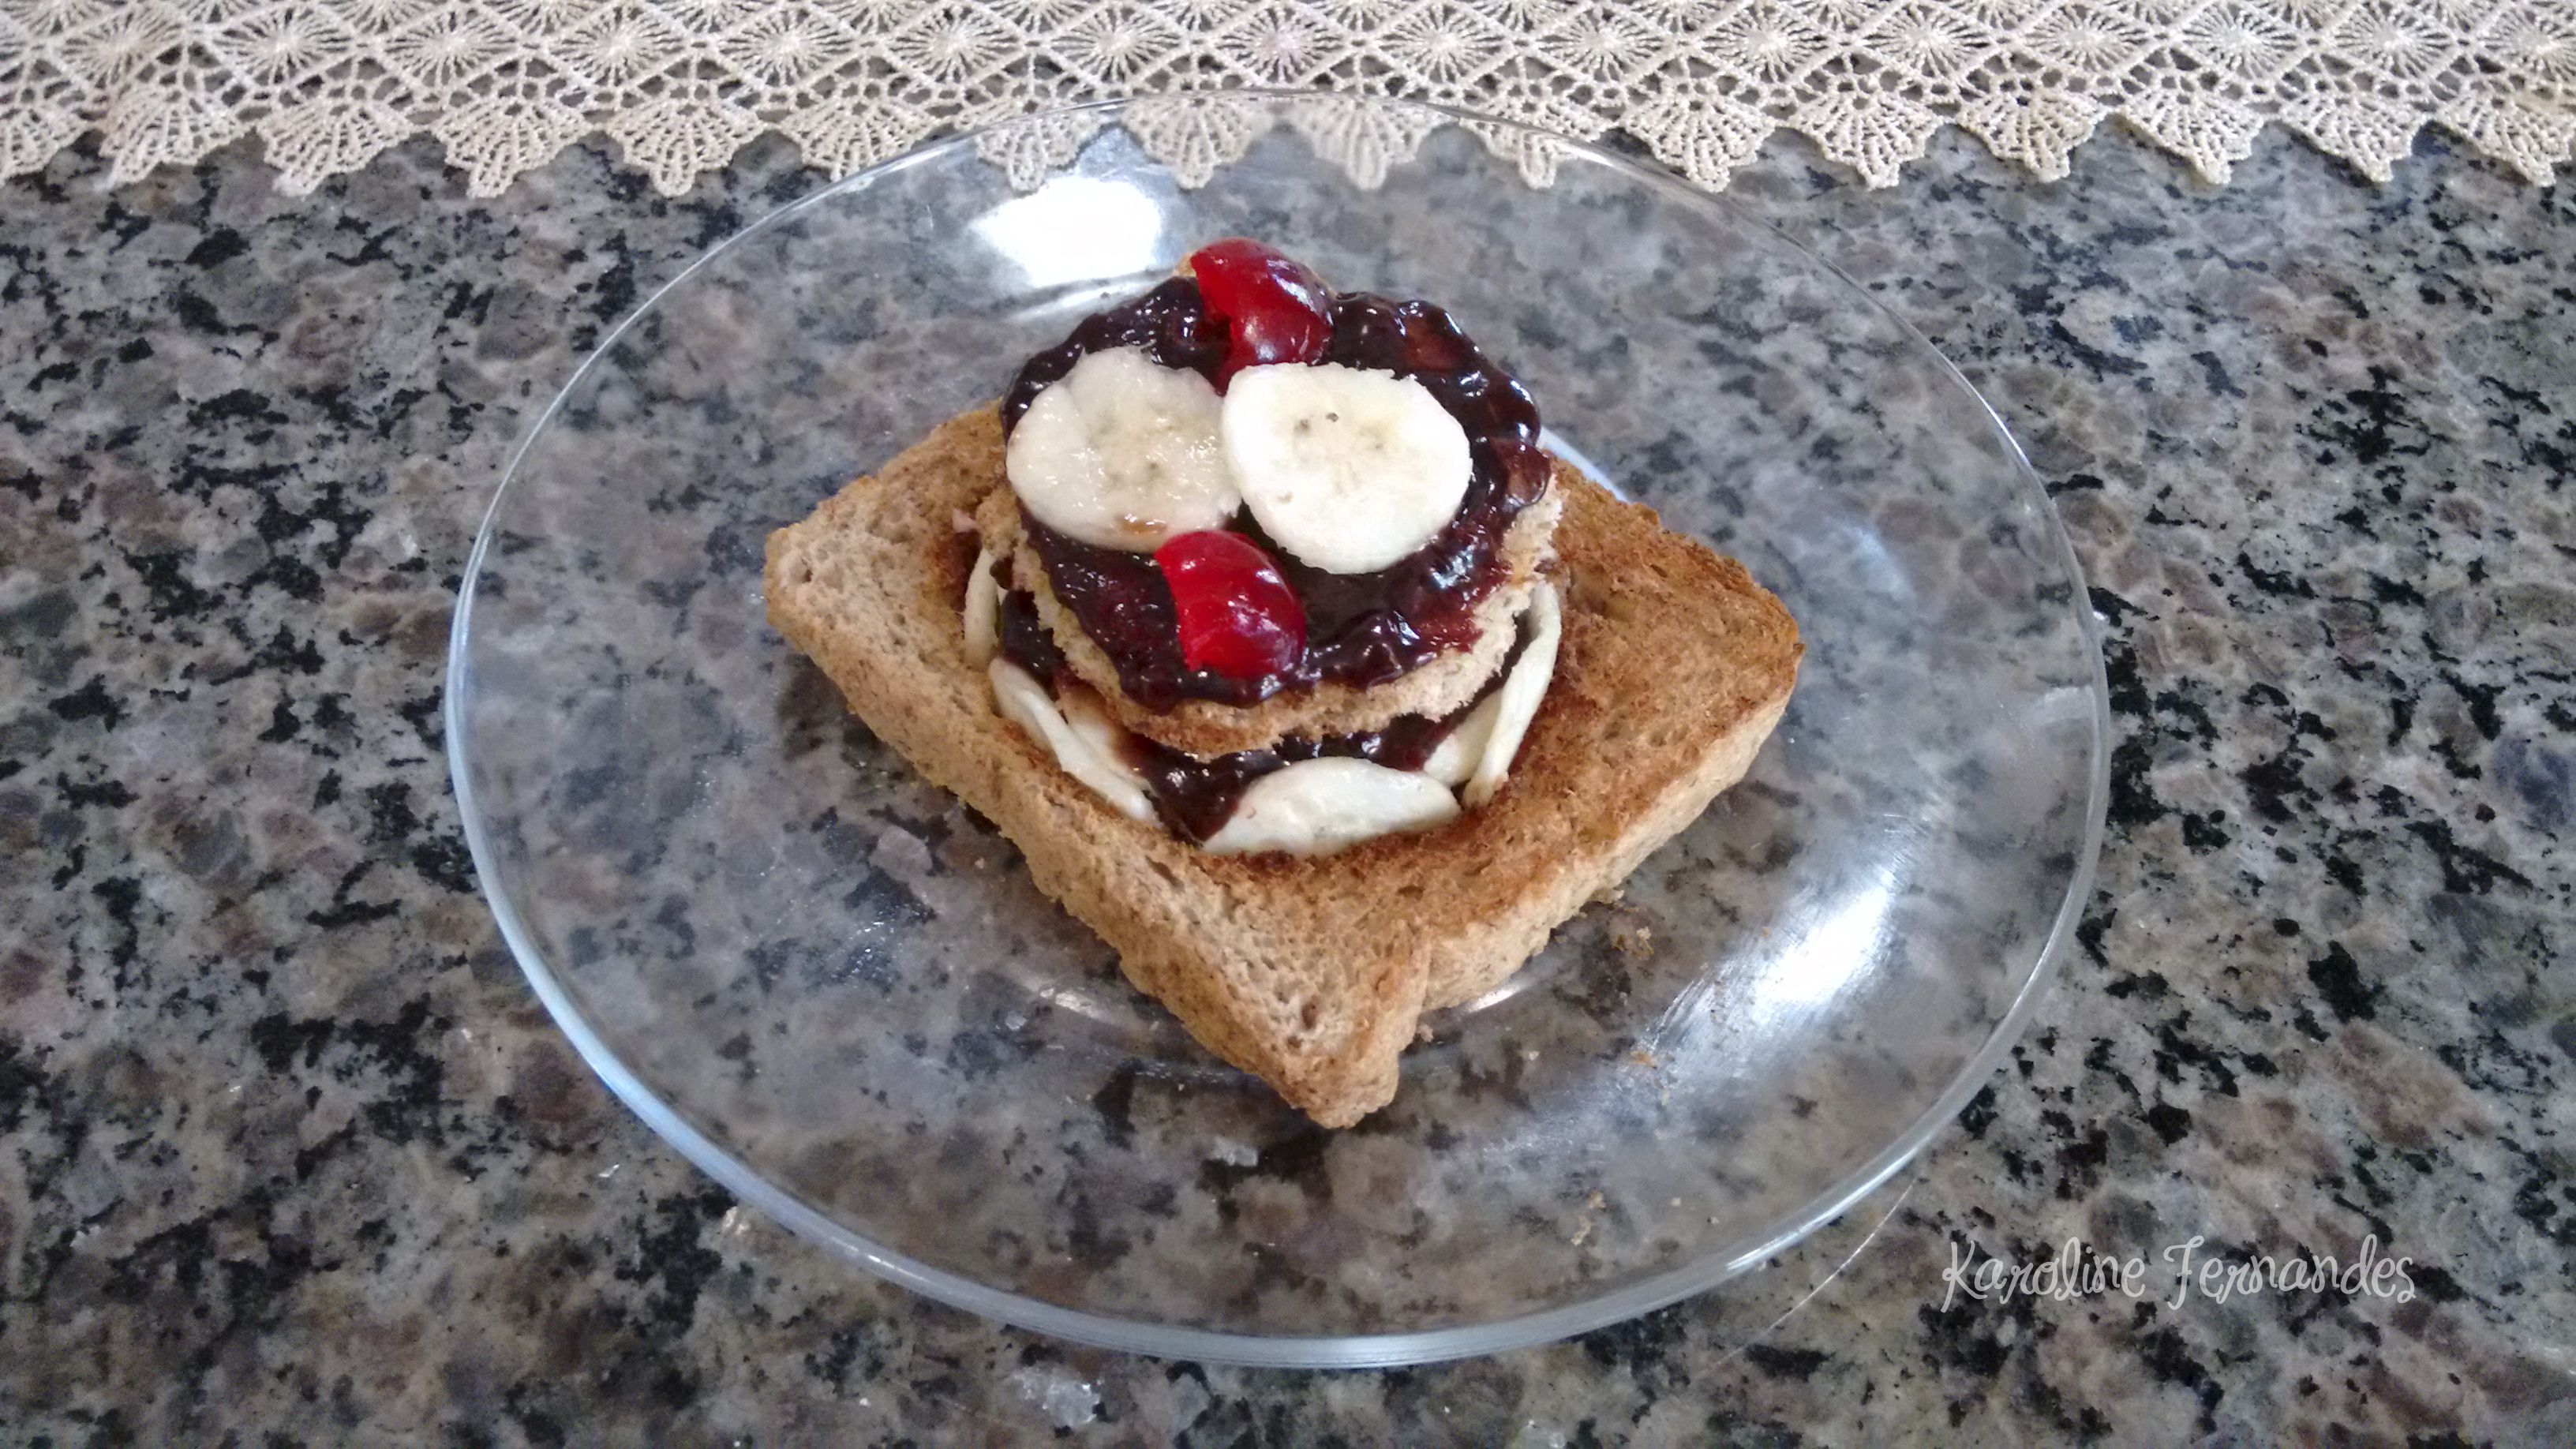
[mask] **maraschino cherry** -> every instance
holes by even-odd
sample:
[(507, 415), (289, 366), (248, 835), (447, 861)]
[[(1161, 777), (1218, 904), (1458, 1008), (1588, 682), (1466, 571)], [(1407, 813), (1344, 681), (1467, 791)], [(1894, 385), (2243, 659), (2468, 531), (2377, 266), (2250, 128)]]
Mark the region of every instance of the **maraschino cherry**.
[(1204, 530), (1176, 535), (1157, 550), (1154, 557), (1171, 590), (1184, 666), (1240, 679), (1253, 679), (1288, 669), (1303, 656), (1307, 625), (1302, 605), (1270, 555), (1244, 535), (1224, 530)]
[(1215, 380), (1221, 391), (1233, 374), (1249, 366), (1311, 362), (1322, 356), (1331, 338), (1330, 291), (1312, 271), (1262, 243), (1242, 238), (1228, 238), (1209, 244), (1191, 255), (1187, 263), (1199, 286), (1207, 314), (1228, 324), (1228, 348)]

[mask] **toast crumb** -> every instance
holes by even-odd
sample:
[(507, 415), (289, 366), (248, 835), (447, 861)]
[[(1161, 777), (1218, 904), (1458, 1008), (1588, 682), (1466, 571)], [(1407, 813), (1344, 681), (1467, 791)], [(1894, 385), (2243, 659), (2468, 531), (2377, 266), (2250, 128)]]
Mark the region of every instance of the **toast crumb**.
[(1576, 1230), (1569, 1236), (1568, 1241), (1571, 1246), (1581, 1247), (1588, 1240), (1597, 1225), (1595, 1216), (1606, 1209), (1606, 1199), (1598, 1189), (1587, 1194), (1583, 1207), (1583, 1215), (1579, 1218)]

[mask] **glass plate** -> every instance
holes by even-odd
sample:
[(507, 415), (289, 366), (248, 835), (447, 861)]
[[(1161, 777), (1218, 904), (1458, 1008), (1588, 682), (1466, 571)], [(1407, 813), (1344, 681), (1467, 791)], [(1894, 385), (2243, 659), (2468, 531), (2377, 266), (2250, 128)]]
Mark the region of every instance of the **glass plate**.
[[(1839, 274), (1728, 204), (1604, 152), (1410, 104), (1241, 96), (1201, 104), (1241, 157), (1179, 178), (1133, 139), (1196, 123), (1170, 102), (1107, 106), (929, 147), (792, 204), (718, 247), (642, 307), (575, 374), (515, 458), (475, 547), (455, 620), (447, 709), (454, 781), (469, 843), (505, 938), (570, 1040), (634, 1111), (743, 1199), (876, 1272), (970, 1311), (1105, 1346), (1197, 1358), (1296, 1365), (1388, 1364), (1497, 1350), (1589, 1329), (1711, 1287), (1828, 1221), (1917, 1153), (1981, 1085), (2015, 1033), (2084, 901), (2104, 816), (2106, 696), (2086, 590), (2046, 496), (1993, 412), (1926, 341)], [(1032, 888), (1011, 845), (848, 718), (830, 684), (765, 625), (763, 536), (1006, 383), (1020, 359), (1222, 234), (1269, 238), (1341, 286), (1438, 300), (1532, 388), (1558, 440), (1675, 527), (1738, 557), (1796, 613), (1809, 650), (1789, 715), (1746, 779), (1488, 999), (1429, 1021), (1394, 1104), (1349, 1132), (1322, 1132), (1210, 1056), (1118, 975), (1111, 952)], [(1369, 187), (1309, 144), (1339, 124), (1419, 148)], [(1058, 159), (1017, 186), (991, 159), (1053, 144)]]

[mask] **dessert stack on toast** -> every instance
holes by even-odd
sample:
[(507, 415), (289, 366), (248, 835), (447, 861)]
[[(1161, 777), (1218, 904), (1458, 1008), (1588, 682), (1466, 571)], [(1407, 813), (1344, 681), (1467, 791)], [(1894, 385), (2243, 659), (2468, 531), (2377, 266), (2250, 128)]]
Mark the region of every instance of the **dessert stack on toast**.
[(1193, 254), (1184, 274), (1090, 319), (1024, 365), (999, 403), (966, 412), (769, 539), (764, 584), (772, 624), (825, 671), (870, 729), (1013, 840), (1039, 887), (1109, 942), (1131, 982), (1169, 1007), (1199, 1041), (1326, 1126), (1348, 1126), (1389, 1101), (1422, 1012), (1472, 1001), (1510, 975), (1589, 899), (1614, 887), (1745, 771), (1786, 707), (1803, 645), (1786, 610), (1739, 567), (1612, 496), (1540, 448), (1536, 406), (1437, 306), (1329, 290), (1305, 268), (1256, 243), (1230, 239)]

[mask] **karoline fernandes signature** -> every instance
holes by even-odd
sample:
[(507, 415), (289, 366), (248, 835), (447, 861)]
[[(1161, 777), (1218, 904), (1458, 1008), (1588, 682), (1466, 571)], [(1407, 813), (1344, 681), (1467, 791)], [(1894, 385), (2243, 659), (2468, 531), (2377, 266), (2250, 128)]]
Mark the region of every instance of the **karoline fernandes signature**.
[[(2200, 1252), (2208, 1242), (2202, 1234), (2162, 1248), (2158, 1260), (2174, 1265), (2175, 1283), (2165, 1308), (2178, 1308), (2194, 1294), (2220, 1304), (2239, 1294), (2337, 1291), (2349, 1296), (2367, 1295), (2404, 1303), (2415, 1297), (2409, 1258), (2384, 1256), (2374, 1233), (2365, 1237), (2351, 1262), (2305, 1251), (2277, 1257), (2269, 1254), (2234, 1259)], [(2070, 1235), (2052, 1256), (2034, 1263), (2009, 1263), (1951, 1238), (1942, 1309), (1947, 1312), (1961, 1293), (1978, 1302), (2041, 1298), (2062, 1302), (2117, 1291), (2134, 1300), (2148, 1296), (2148, 1262), (2142, 1254), (2117, 1257), (2101, 1254)]]

